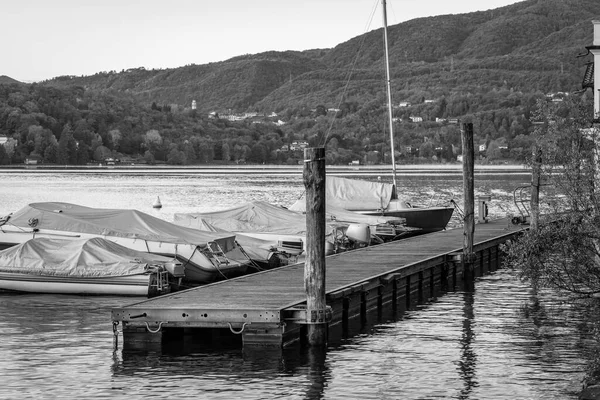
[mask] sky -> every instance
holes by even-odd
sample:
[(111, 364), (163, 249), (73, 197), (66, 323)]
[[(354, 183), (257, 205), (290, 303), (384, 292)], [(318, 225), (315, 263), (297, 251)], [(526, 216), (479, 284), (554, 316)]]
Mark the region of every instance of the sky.
[[(98, 72), (143, 67), (147, 69), (175, 68), (191, 64), (202, 64), (223, 61), (236, 56), (271, 51), (302, 50), (333, 47), (350, 39), (382, 26), (381, 0), (110, 0), (24, 0), (20, 1), (3, 1), (1, 12), (0, 35), (3, 43), (0, 59), (0, 74), (25, 82), (38, 81), (64, 75), (92, 75)], [(448, 14), (459, 14), (492, 9), (519, 2), (518, 0), (387, 0), (388, 26), (416, 18)]]

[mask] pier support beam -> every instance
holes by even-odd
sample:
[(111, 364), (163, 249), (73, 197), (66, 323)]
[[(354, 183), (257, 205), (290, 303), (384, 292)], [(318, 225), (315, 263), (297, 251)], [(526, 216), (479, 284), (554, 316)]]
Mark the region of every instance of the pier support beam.
[(307, 231), (306, 260), (304, 270), (304, 284), (307, 297), (307, 315), (314, 314), (318, 317), (314, 321), (308, 322), (307, 337), (310, 346), (325, 346), (327, 339), (326, 304), (325, 277), (325, 218), (326, 214), (325, 193), (325, 148), (320, 148), (305, 148), (304, 153), (304, 160), (303, 179), (306, 192), (306, 213)]

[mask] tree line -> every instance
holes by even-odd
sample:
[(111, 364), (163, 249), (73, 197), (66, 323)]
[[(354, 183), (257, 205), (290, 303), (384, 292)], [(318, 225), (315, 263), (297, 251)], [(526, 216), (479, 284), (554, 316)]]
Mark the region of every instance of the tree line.
[[(234, 122), (201, 114), (196, 110), (176, 104), (142, 104), (126, 94), (107, 91), (91, 90), (76, 86), (59, 88), (43, 84), (0, 85), (0, 135), (7, 138), (0, 150), (0, 164), (19, 164), (32, 157), (42, 163), (79, 165), (101, 162), (109, 158), (138, 162), (183, 165), (219, 163), (294, 164), (303, 158), (301, 152), (286, 150), (294, 141), (307, 141), (311, 147), (326, 145), (328, 164), (346, 164), (357, 159), (363, 164), (390, 163), (390, 153), (385, 98), (379, 95), (367, 101), (350, 97), (335, 109), (323, 103), (286, 108), (273, 118), (264, 117)], [(523, 162), (531, 149), (531, 109), (536, 101), (547, 97), (541, 93), (526, 94), (506, 89), (474, 92), (467, 95), (445, 94), (433, 98), (417, 91), (406, 91), (401, 97), (412, 99), (410, 107), (394, 107), (395, 154), (399, 162), (454, 162), (460, 153), (460, 122), (473, 122), (477, 144), (484, 144), (486, 150), (478, 155), (482, 161), (493, 162), (504, 160)], [(414, 116), (422, 117), (423, 122), (411, 122)]]

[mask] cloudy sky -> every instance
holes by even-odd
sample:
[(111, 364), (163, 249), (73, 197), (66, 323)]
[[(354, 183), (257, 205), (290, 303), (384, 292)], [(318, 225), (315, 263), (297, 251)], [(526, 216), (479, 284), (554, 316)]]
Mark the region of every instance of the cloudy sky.
[[(22, 81), (37, 81), (63, 75), (90, 75), (97, 72), (141, 67), (151, 68), (168, 68), (222, 61), (235, 56), (266, 51), (302, 50), (318, 48), (331, 48), (354, 37), (382, 26), (381, 0), (109, 0), (24, 0), (4, 2), (1, 9), (0, 35), (3, 39), (0, 74)], [(388, 0), (388, 24), (392, 25), (415, 18), (447, 14), (457, 14), (492, 9), (519, 2), (516, 0)]]

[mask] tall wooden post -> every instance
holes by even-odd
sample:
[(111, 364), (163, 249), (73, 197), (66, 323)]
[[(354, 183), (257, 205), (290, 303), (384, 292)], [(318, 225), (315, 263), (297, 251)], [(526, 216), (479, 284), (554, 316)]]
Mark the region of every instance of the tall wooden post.
[(461, 130), (462, 142), (463, 164), (463, 183), (464, 205), (464, 222), (463, 261), (463, 270), (465, 274), (470, 276), (474, 260), (473, 247), (475, 224), (474, 211), (475, 207), (474, 196), (474, 154), (473, 123), (464, 123)]
[(304, 270), (304, 282), (307, 299), (307, 335), (308, 343), (313, 346), (322, 346), (326, 344), (327, 334), (325, 288), (325, 217), (326, 213), (325, 194), (325, 148), (305, 148), (304, 153), (304, 162), (303, 179), (306, 192), (306, 217), (307, 229), (306, 258)]
[(531, 230), (537, 230), (539, 223), (539, 198), (540, 194), (541, 172), (541, 167), (542, 157), (541, 152), (535, 143), (533, 146), (533, 166), (532, 170), (530, 202), (531, 211), (531, 215), (530, 226)]

